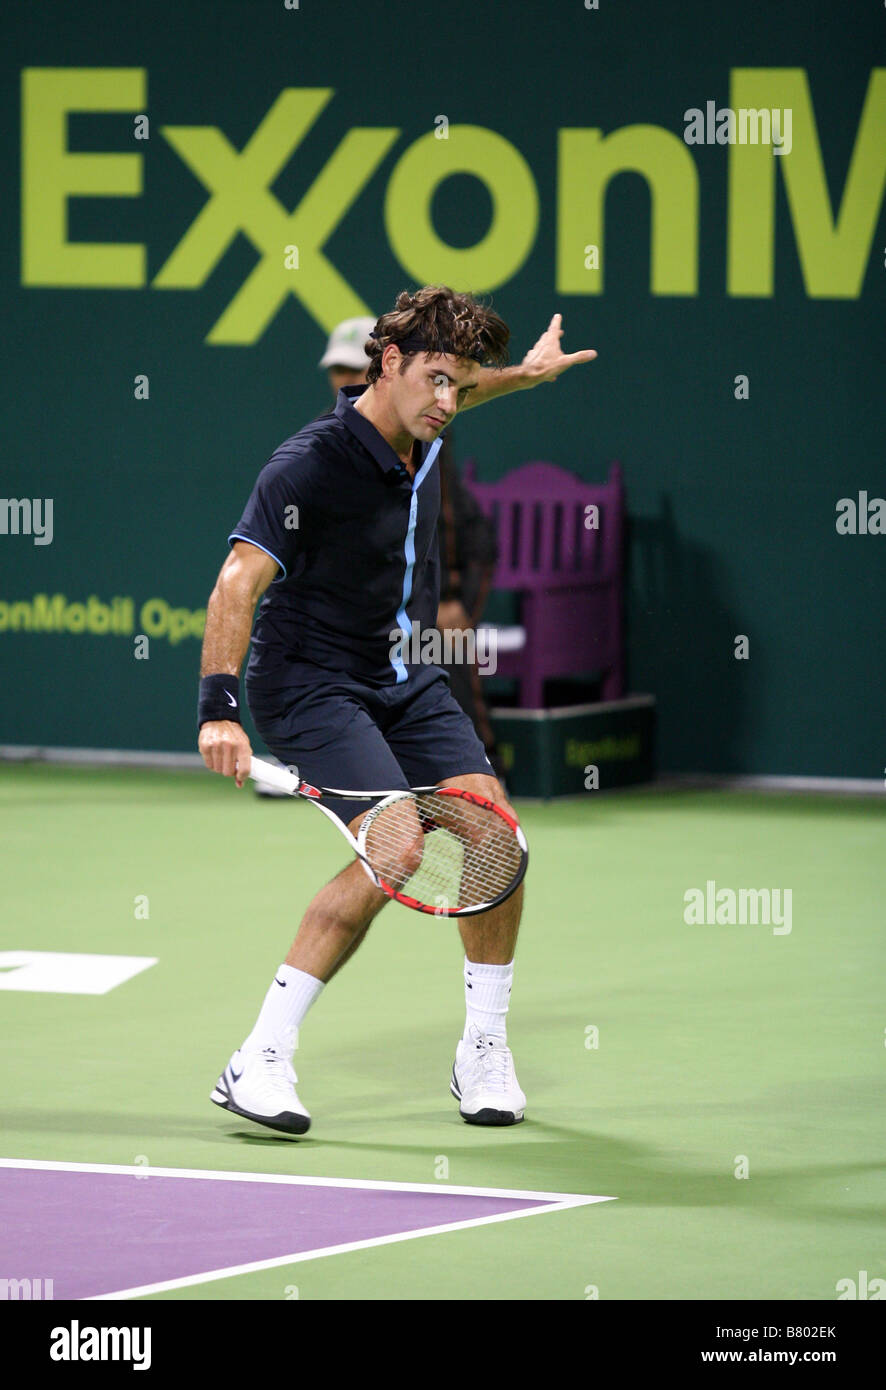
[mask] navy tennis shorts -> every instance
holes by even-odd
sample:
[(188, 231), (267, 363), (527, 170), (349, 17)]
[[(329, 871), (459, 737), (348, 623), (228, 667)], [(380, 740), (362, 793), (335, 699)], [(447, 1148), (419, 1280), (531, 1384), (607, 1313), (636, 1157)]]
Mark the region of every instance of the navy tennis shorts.
[[(452, 696), (446, 674), (438, 666), (409, 666), (409, 679), (401, 684), (373, 688), (336, 672), (303, 665), (289, 668), (295, 678), (285, 688), (273, 689), (247, 681), (247, 699), (255, 726), (270, 751), (284, 764), (297, 768), (299, 776), (314, 785), (356, 790), (405, 789), (468, 774), (495, 775), (471, 721)], [(323, 803), (346, 824), (372, 805), (325, 797)]]

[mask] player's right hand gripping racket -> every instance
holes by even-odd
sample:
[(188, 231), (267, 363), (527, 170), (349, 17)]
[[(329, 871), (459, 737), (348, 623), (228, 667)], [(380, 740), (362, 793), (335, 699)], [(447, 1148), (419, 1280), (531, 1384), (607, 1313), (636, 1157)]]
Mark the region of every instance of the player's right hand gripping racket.
[[(438, 916), (461, 917), (487, 912), (513, 894), (524, 877), (528, 862), (528, 845), (519, 824), (499, 806), (468, 791), (451, 787), (415, 788), (409, 791), (349, 791), (311, 786), (286, 769), (252, 757), (249, 776), (308, 801), (332, 821), (351, 846), (373, 883), (391, 898), (415, 910)], [(322, 804), (324, 796), (365, 802), (383, 799), (364, 816), (356, 838), (333, 812)]]

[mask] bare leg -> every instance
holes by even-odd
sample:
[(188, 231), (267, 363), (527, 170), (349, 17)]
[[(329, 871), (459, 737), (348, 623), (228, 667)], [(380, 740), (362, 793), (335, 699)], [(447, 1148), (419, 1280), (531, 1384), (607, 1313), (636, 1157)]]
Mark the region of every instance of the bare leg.
[[(356, 951), (363, 940), (373, 919), (389, 900), (383, 892), (373, 886), (360, 864), (354, 861), (317, 894), (308, 907), (286, 961), (290, 965), (325, 982), (329, 981)], [(515, 894), (497, 908), (473, 918), (459, 919), (459, 928), (466, 956), (475, 963), (508, 964), (514, 957), (523, 903), (522, 884)], [(457, 786), (485, 797), (514, 814), (497, 780), (480, 773), (445, 780), (441, 785)], [(363, 816), (362, 810), (349, 827), (354, 834)]]
[[(474, 917), (459, 919), (459, 929), (467, 958), (472, 962), (495, 965), (509, 964), (514, 957), (522, 910), (524, 884), (517, 891), (498, 907)], [(514, 815), (513, 808), (508, 804), (498, 780), (491, 776), (474, 774), (447, 779), (440, 785), (449, 785), (471, 791), (488, 799)]]
[[(354, 861), (321, 890), (310, 903), (286, 960), (287, 964), (325, 982), (331, 979), (356, 950), (364, 938), (373, 919), (390, 899), (372, 884), (360, 863)], [(349, 827), (354, 834), (364, 814), (362, 810)]]
[(523, 887), (522, 883), (512, 897), (498, 907), (475, 917), (459, 919), (459, 930), (467, 958), (476, 964), (508, 965), (514, 958), (523, 902)]
[(339, 958), (327, 977), (327, 983), (336, 975), (353, 955), (365, 939), (371, 924), (367, 924), (354, 939), (351, 944)]

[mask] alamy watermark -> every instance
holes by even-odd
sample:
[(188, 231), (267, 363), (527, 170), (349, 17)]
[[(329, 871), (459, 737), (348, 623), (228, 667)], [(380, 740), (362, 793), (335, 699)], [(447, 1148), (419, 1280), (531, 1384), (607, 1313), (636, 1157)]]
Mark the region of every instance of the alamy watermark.
[(413, 619), (409, 630), (398, 627), (389, 632), (392, 662), (405, 664), (462, 665), (476, 666), (480, 675), (494, 675), (497, 668), (497, 632), (495, 628), (444, 628), (429, 627), (422, 630), (418, 621)]
[(845, 1277), (836, 1282), (835, 1289), (838, 1301), (853, 1300), (881, 1301), (886, 1300), (886, 1280), (879, 1278), (869, 1278), (867, 1270), (859, 1270), (856, 1279)]
[(691, 888), (684, 893), (684, 922), (688, 925), (756, 925), (760, 923), (772, 926), (773, 934), (781, 935), (790, 934), (792, 927), (792, 889), (780, 889), (718, 888), (714, 880), (707, 880), (705, 889)]
[(785, 155), (792, 151), (792, 109), (766, 108), (722, 108), (718, 109), (715, 101), (707, 100), (704, 112), (699, 108), (689, 108), (684, 113), (685, 128), (683, 137), (686, 144), (772, 144), (774, 154)]
[(11, 1279), (5, 1278), (0, 1280), (0, 1301), (37, 1300), (53, 1300), (53, 1278), (23, 1278)]
[(68, 1326), (58, 1326), (52, 1329), (49, 1356), (54, 1361), (118, 1361), (131, 1362), (134, 1372), (151, 1368), (151, 1327), (111, 1327), (81, 1326), (79, 1320), (73, 1319)]
[(27, 498), (0, 498), (0, 535), (31, 535), (35, 545), (48, 545), (52, 543), (53, 535), (53, 499)]
[(837, 534), (865, 535), (869, 534), (886, 535), (886, 499), (879, 497), (869, 497), (867, 490), (859, 490), (857, 500), (848, 496), (837, 500), (835, 526)]

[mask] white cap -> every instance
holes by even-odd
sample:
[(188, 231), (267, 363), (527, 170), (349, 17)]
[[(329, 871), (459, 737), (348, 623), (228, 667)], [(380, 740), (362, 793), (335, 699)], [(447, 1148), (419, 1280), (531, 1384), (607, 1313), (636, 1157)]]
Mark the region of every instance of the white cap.
[(338, 366), (361, 370), (367, 368), (370, 360), (364, 350), (364, 343), (376, 325), (376, 319), (368, 317), (359, 317), (343, 321), (336, 326), (329, 338), (326, 350), (319, 363), (320, 368)]

